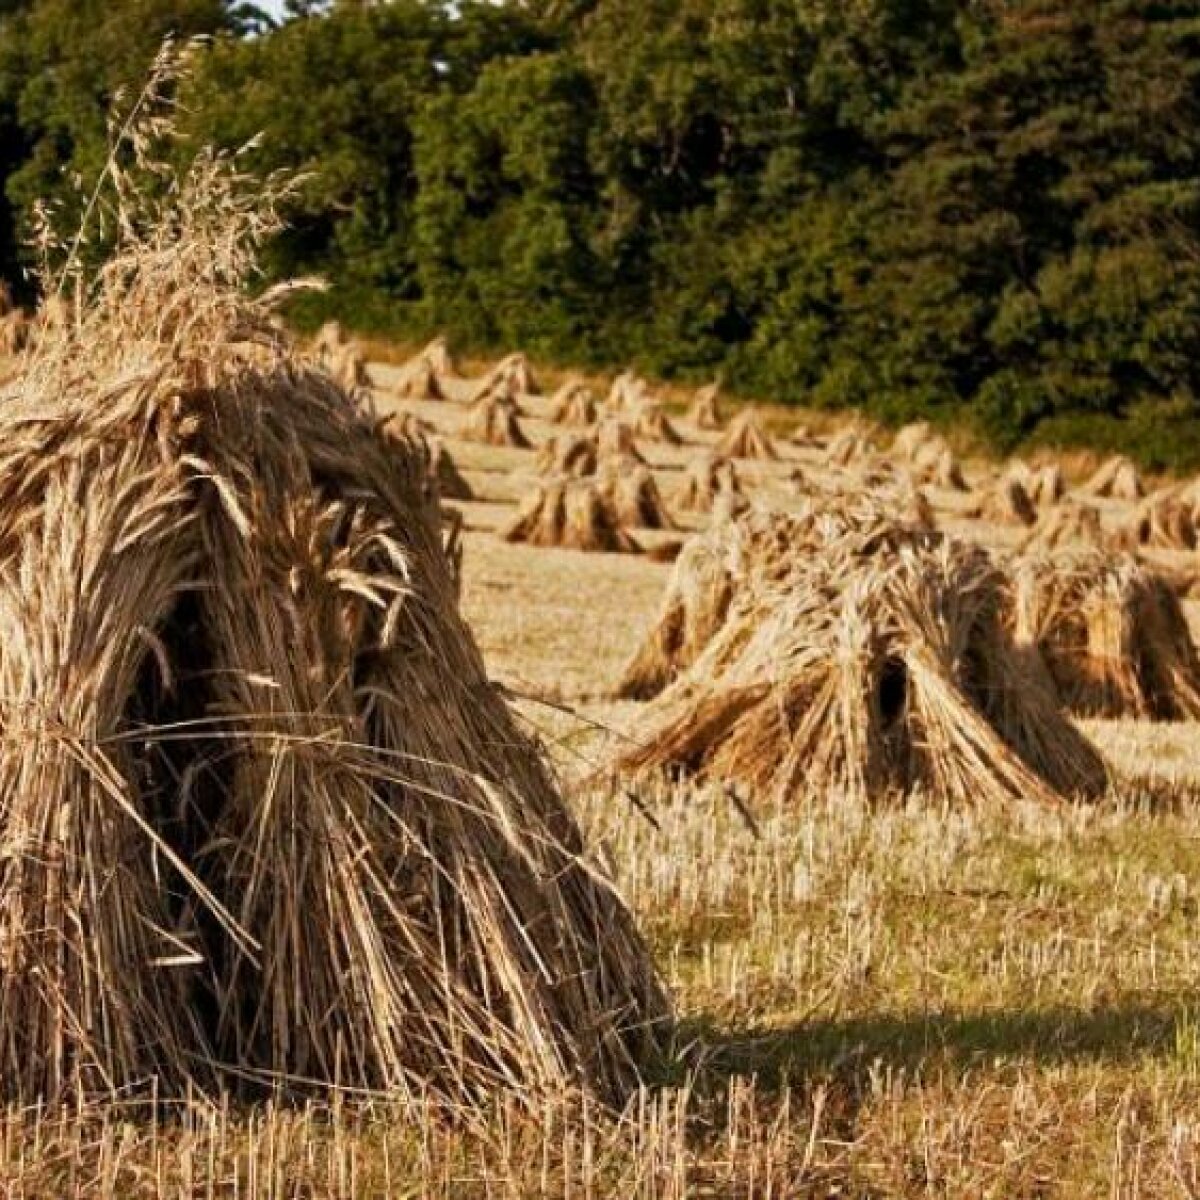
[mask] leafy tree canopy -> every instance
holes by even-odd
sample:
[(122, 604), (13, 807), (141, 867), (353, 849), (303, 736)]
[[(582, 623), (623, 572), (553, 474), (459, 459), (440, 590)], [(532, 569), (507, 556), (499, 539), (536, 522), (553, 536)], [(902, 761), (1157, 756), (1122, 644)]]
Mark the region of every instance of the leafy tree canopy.
[(533, 0), (499, 5), (472, 0), (292, 0), (281, 24), (230, 0), (0, 0), (0, 271), (15, 272), (33, 199), (45, 195), (69, 205), (69, 177), (94, 178), (106, 156), (105, 109), (118, 88), (137, 88), (164, 35), (211, 34), (215, 43), (184, 100), (190, 133), (231, 148), (264, 134), (250, 161), (263, 171), (285, 166), (305, 173), (290, 232), (274, 250), (274, 273), (323, 272), (335, 285), (321, 305), (354, 323), (416, 334), (439, 328), (477, 346), (512, 344), (578, 363), (627, 363), (685, 378), (720, 373), (739, 389), (786, 402), (864, 408), (887, 420), (963, 415), (1002, 448), (1035, 436), (1120, 444), (1154, 464), (1200, 466), (1200, 6), (1193, 0)]

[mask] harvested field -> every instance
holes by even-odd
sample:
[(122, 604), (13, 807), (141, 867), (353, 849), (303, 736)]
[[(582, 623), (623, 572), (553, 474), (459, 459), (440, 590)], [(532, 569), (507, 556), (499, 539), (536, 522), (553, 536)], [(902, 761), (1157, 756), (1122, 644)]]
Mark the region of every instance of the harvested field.
[[(927, 1195), (926, 1178), (945, 1195), (1093, 1194), (1119, 1174), (1125, 1195), (1176, 1195), (1179, 1163), (1200, 1162), (1200, 1139), (1179, 1126), (1196, 1110), (1191, 996), (1200, 985), (1186, 882), (1200, 867), (1189, 832), (1199, 819), (1200, 765), (1185, 727), (1126, 717), (1081, 727), (1115, 767), (1112, 791), (1082, 807), (1029, 794), (1000, 808), (973, 795), (974, 803), (861, 804), (842, 786), (842, 802), (802, 805), (727, 793), (717, 780), (613, 786), (605, 768), (647, 738), (648, 700), (669, 677), (638, 681), (631, 665), (665, 607), (673, 567), (642, 556), (507, 544), (498, 535), (536, 484), (539, 451), (565, 430), (553, 422), (552, 398), (523, 397), (521, 427), (531, 448), (461, 440), (465, 400), (393, 400), (385, 369), (372, 363), (380, 408), (401, 407), (432, 429), (476, 498), (454, 502), (464, 518), (462, 607), (492, 678), (518, 698), (522, 727), (546, 739), (590, 842), (603, 847), (678, 1007), (683, 1042), (702, 1050), (703, 1068), (685, 1059), (667, 1085), (640, 1093), (619, 1121), (567, 1094), (535, 1102), (533, 1121), (515, 1103), (490, 1117), (479, 1135), (387, 1102), (190, 1116), (181, 1126), (129, 1129), (100, 1112), (86, 1124), (48, 1124), (13, 1111), (3, 1145), (36, 1138), (65, 1170), (138, 1195), (139, 1163), (198, 1161), (216, 1178), (274, 1177), (332, 1196), (494, 1196), (499, 1185), (463, 1183), (464, 1177), (507, 1181), (501, 1194), (557, 1195), (591, 1186), (595, 1194), (655, 1198), (696, 1194), (825, 1196), (833, 1186), (904, 1198)], [(698, 430), (687, 448), (643, 441), (610, 426), (609, 451), (636, 450), (684, 531), (722, 520), (676, 502), (690, 488), (727, 493), (730, 474), (752, 503), (799, 512), (826, 493), (850, 498), (898, 478), (885, 454), (874, 473), (831, 463), (826, 441), (775, 444), (779, 460), (744, 460), (706, 484), (717, 432)], [(1014, 545), (1032, 531), (934, 490), (923, 502), (940, 525), (994, 548)], [(10, 1155), (0, 1172), (46, 1191), (47, 1166)], [(685, 666), (709, 641), (690, 614), (679, 624)], [(1116, 531), (1139, 507), (1100, 499), (1097, 518)], [(162, 1167), (163, 1188), (184, 1194), (184, 1167)], [(646, 548), (668, 543), (669, 533), (637, 532)], [(793, 496), (789, 478), (801, 471), (808, 495)], [(290, 1194), (262, 1183), (258, 1195)], [(1165, 810), (1146, 797), (1175, 797)]]
[[(514, 354), (499, 369), (463, 371), (444, 341), (425, 349), (412, 387), (382, 362), (355, 373), (356, 399), (301, 362), (258, 311), (223, 289), (189, 334), (164, 346), (136, 314), (165, 311), (160, 286), (212, 299), (212, 254), (177, 263), (168, 280), (129, 274), (79, 333), (62, 318), (72, 355), (22, 381), (0, 453), (5, 754), (0, 1066), (11, 1105), (0, 1113), (0, 1191), (17, 1196), (608, 1197), (1191, 1197), (1200, 1191), (1200, 960), (1194, 939), (1200, 815), (1200, 673), (1190, 635), (1198, 610), (1168, 583), (1196, 554), (1177, 495), (1117, 476), (1075, 501), (1054, 464), (1007, 476), (967, 456), (950, 472), (929, 430), (900, 453), (827, 423), (801, 441), (772, 437), (779, 415), (736, 416), (736, 464), (721, 455), (721, 430), (695, 410), (679, 446), (636, 424), (651, 388), (632, 376), (613, 392), (626, 422), (588, 431), (594, 410), (551, 369)], [(128, 1104), (152, 1074), (161, 1108), (144, 1116)], [(902, 486), (922, 453), (934, 467), (927, 491)], [(1039, 566), (1012, 567), (1007, 553), (1030, 541)], [(688, 734), (652, 771), (666, 729)], [(734, 528), (765, 530), (760, 560)], [(431, 473), (450, 514), (439, 528)]]
[[(687, 1089), (654, 1092), (648, 1104), (681, 1104), (692, 1116), (650, 1151), (646, 1139), (663, 1116), (597, 1124), (594, 1145), (612, 1169), (599, 1194), (672, 1195), (827, 1195), (831, 1187), (903, 1198), (928, 1194), (927, 1180), (944, 1195), (1089, 1195), (1120, 1179), (1123, 1195), (1179, 1195), (1177, 1164), (1200, 1159), (1200, 1136), (1179, 1130), (1200, 1107), (1194, 1085), (1191, 994), (1200, 982), (1188, 919), (1187, 881), (1200, 865), (1188, 832), (1199, 818), (1200, 767), (1187, 726), (1124, 716), (1075, 724), (1114, 769), (1110, 791), (1084, 805), (1025, 798), (956, 806), (929, 800), (863, 808), (842, 788), (843, 803), (797, 806), (727, 791), (716, 779), (613, 786), (605, 772), (612, 761), (647, 741), (650, 699), (674, 672), (636, 672), (636, 658), (667, 610), (673, 567), (641, 557), (506, 545), (495, 536), (532, 480), (538, 448), (557, 433), (548, 409), (527, 402), (530, 451), (451, 444), (468, 478), (488, 500), (466, 504), (463, 605), (493, 675), (521, 696), (524, 718), (548, 740), (593, 835), (603, 837), (629, 901), (641, 916), (691, 1036), (706, 1049), (708, 1065)], [(1041, 465), (1048, 488), (1028, 487), (1038, 524), (1012, 520), (1008, 505), (974, 513), (987, 496), (933, 487), (922, 502), (939, 527), (1000, 552), (1056, 526), (1064, 542), (1118, 535), (1143, 501), (1065, 499), (1061, 474)], [(777, 460), (738, 460), (737, 486), (752, 503), (799, 513), (817, 497), (895, 486), (901, 463), (861, 442), (849, 468), (830, 460), (828, 435), (798, 444), (776, 440)], [(680, 448), (639, 440), (612, 426), (610, 448), (636, 448), (679, 523), (698, 530), (722, 520), (678, 503), (689, 491), (726, 491), (705, 466), (719, 434), (687, 424), (696, 444)], [(535, 1158), (560, 1190), (589, 1176), (563, 1140), (578, 1135), (578, 1120), (549, 1115), (510, 1144), (505, 1170), (526, 1178)], [(687, 614), (664, 637), (687, 664), (709, 641)], [(646, 1154), (668, 1153), (678, 1165), (671, 1185), (642, 1175)], [(486, 1173), (490, 1143), (452, 1138), (440, 1153), (466, 1153)], [(678, 602), (689, 613), (705, 606), (702, 589)], [(960, 466), (968, 484), (985, 476), (969, 459)], [(789, 480), (798, 470), (807, 496), (794, 496)], [(385, 1119), (370, 1136), (400, 1137)], [(365, 1133), (352, 1153), (372, 1162)], [(428, 419), (453, 427), (431, 404)]]

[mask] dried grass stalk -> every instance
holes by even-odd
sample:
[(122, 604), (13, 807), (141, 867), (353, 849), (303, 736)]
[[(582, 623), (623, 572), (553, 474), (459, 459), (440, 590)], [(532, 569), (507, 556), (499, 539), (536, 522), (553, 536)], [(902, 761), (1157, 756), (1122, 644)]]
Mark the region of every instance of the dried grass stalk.
[(1200, 717), (1200, 660), (1171, 582), (1127, 555), (1084, 551), (1071, 555), (1030, 555), (1012, 567), (1012, 596), (1009, 620), (1017, 644), (1036, 650), (1046, 664), (1063, 704), (1080, 715), (1165, 720)]
[(645, 551), (646, 557), (649, 561), (661, 564), (672, 564), (677, 561), (683, 548), (684, 543), (682, 539), (676, 538), (658, 542), (647, 547)]
[(1000, 481), (1003, 486), (1010, 482), (1017, 484), (1024, 492), (1036, 512), (1041, 509), (1052, 506), (1066, 495), (1066, 486), (1061, 467), (1052, 463), (1039, 468), (1033, 468), (1021, 461), (1013, 461), (1007, 467)]
[(723, 621), (688, 669), (653, 702), (637, 748), (621, 756), (620, 765), (630, 772), (665, 769), (748, 789), (755, 801), (799, 798), (867, 802), (916, 791), (950, 803), (981, 804), (1098, 795), (1107, 780), (1101, 758), (1058, 710), (1050, 690), (1007, 636), (1001, 620), (1005, 593), (1001, 576), (982, 550), (897, 524), (872, 505), (852, 511), (842, 502), (813, 508), (798, 518), (753, 512), (719, 533), (727, 542), (717, 555), (730, 574), (733, 597)]
[(752, 506), (748, 498), (740, 493), (724, 491), (719, 493), (714, 502), (711, 515), (712, 524), (717, 525), (731, 520), (748, 511)]
[(34, 317), (33, 322), (35, 328), (42, 337), (67, 330), (77, 317), (66, 297), (56, 293), (45, 296)]
[(853, 464), (854, 470), (847, 472), (847, 484), (857, 487), (861, 490), (897, 489), (915, 490), (909, 473), (886, 459), (874, 459)]
[(1051, 463), (1030, 472), (1030, 477), (1025, 486), (1028, 493), (1037, 507), (1042, 508), (1055, 504), (1065, 497), (1067, 490), (1065, 478), (1061, 469), (1057, 464)]
[(437, 505), (443, 500), (470, 500), (475, 497), (471, 486), (462, 474), (442, 439), (436, 435), (433, 426), (408, 412), (386, 418), (381, 424), (381, 431), (397, 446), (399, 451), (410, 456), (423, 452), (425, 458), (427, 493), (431, 503)]
[[(6, 850), (0, 872), (0, 1077), (7, 1100), (25, 1100), (106, 1093), (155, 1077), (168, 1092), (185, 1087), (209, 1049), (205, 1029), (188, 1005), (191, 973), (158, 965), (197, 954), (194, 922), (180, 930), (170, 893), (174, 879), (164, 835), (166, 802), (144, 786), (135, 731), (143, 719), (139, 691), (154, 689), (155, 645), (195, 575), (199, 537), (186, 474), (179, 461), (159, 463), (153, 430), (129, 418), (128, 409), (154, 393), (144, 377), (101, 402), (112, 407), (88, 410), (79, 392), (55, 397), (21, 383), (20, 407), (10, 401), (0, 415), (3, 566), (0, 570), (0, 718), (5, 734), (0, 756), (0, 826)], [(154, 859), (160, 847), (164, 874), (158, 879)]]
[(925, 492), (921, 489), (909, 486), (889, 485), (885, 484), (876, 489), (876, 493), (895, 518), (912, 528), (931, 532), (937, 529), (937, 520), (935, 511)]
[(1190, 508), (1197, 520), (1200, 520), (1200, 477), (1179, 485), (1176, 495), (1179, 502)]
[(473, 408), (478, 408), (488, 404), (499, 404), (509, 409), (515, 416), (520, 417), (527, 415), (521, 404), (523, 394), (511, 377), (489, 375), (469, 386), (466, 398)]
[(658, 614), (649, 634), (624, 670), (615, 692), (617, 698), (646, 701), (657, 695), (696, 660), (724, 623), (733, 597), (736, 562), (729, 563), (730, 540), (725, 532), (710, 533), (690, 538), (683, 544)]
[(428, 440), (437, 431), (432, 423), (410, 411), (404, 410), (386, 416), (381, 426), (391, 438), (400, 442), (424, 439)]

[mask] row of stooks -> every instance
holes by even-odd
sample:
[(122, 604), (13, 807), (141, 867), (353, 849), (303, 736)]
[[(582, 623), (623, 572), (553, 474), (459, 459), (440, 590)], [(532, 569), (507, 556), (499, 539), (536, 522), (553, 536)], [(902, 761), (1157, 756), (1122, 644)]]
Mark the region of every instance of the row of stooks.
[[(905, 589), (891, 574), (899, 558), (925, 577), (929, 607), (938, 614), (954, 609), (948, 598), (969, 591), (962, 630), (943, 635), (962, 689), (1002, 725), (1000, 735), (1043, 780), (1041, 792), (1014, 772), (1006, 797), (1093, 792), (1104, 772), (1075, 769), (1087, 760), (1077, 735), (1063, 734), (1061, 713), (1145, 719), (1200, 719), (1200, 662), (1178, 600), (1179, 585), (1127, 554), (1100, 553), (1114, 543), (1097, 537), (1063, 538), (1064, 520), (1049, 522), (1049, 537), (1022, 543), (1014, 554), (1001, 559), (936, 532), (928, 506), (905, 501), (903, 471), (878, 462), (866, 478), (856, 474), (853, 489), (811, 487), (798, 516), (752, 509), (742, 494), (734, 458), (714, 453), (691, 464), (676, 498), (681, 509), (718, 512), (711, 530), (685, 544), (657, 622), (616, 688), (620, 698), (650, 700), (702, 740), (713, 737), (727, 756), (731, 729), (754, 728), (753, 717), (730, 718), (713, 693), (735, 693), (740, 711), (757, 664), (764, 680), (778, 670), (780, 637), (759, 633), (765, 613), (757, 583), (768, 579), (766, 609), (773, 611), (803, 595), (817, 601), (811, 610), (789, 609), (785, 624), (808, 649), (802, 657), (811, 668), (821, 637), (803, 614), (833, 639), (824, 666), (845, 668), (848, 629), (857, 626), (882, 657), (877, 714), (908, 715), (913, 666), (878, 631), (901, 628), (887, 602)], [(638, 426), (619, 419), (646, 385), (628, 373), (616, 379), (602, 417), (577, 381), (565, 384), (551, 405), (552, 419), (593, 423), (592, 429), (552, 438), (538, 449), (537, 468), (552, 478), (505, 531), (511, 540), (589, 548), (626, 548), (630, 540), (621, 525), (652, 529), (672, 527), (656, 484), (636, 446)], [(1021, 495), (1021, 511), (1072, 514), (1061, 469), (1013, 463), (996, 486)], [(945, 462), (952, 457), (945, 441), (923, 422), (902, 429), (891, 443), (891, 463)], [(1113, 459), (1080, 489), (1097, 498), (1132, 500), (1146, 497), (1141, 479), (1128, 460)], [(695, 771), (705, 758), (693, 745), (681, 750), (670, 736), (650, 736), (626, 761)], [(837, 792), (839, 781), (809, 771), (769, 787), (753, 772), (741, 778), (753, 795)], [(899, 757), (911, 777), (890, 780), (963, 800), (972, 793), (918, 778), (927, 729)], [(512, 355), (473, 389), (493, 395), (501, 379), (520, 374), (520, 397), (537, 392), (522, 356)], [(840, 461), (875, 456), (866, 432), (850, 429), (832, 439)], [(781, 732), (781, 682), (777, 677), (759, 698), (778, 749)], [(890, 789), (865, 767), (840, 780), (866, 800)], [(1028, 732), (1055, 712), (1055, 735), (1033, 739), (1045, 753), (1025, 754)], [(444, 340), (439, 340), (416, 361), (449, 363)], [(715, 386), (700, 397), (718, 427)], [(871, 697), (872, 686), (843, 687), (847, 697)], [(834, 620), (833, 592), (853, 606)], [(985, 502), (968, 514), (1003, 519)], [(575, 497), (588, 498), (592, 512), (572, 513)], [(572, 492), (571, 481), (591, 478), (595, 488)], [(879, 605), (879, 622), (866, 619), (870, 597)], [(1021, 714), (1041, 696), (1040, 718)], [(893, 727), (887, 740), (894, 751), (902, 741)], [(795, 437), (804, 445), (818, 444), (805, 430)], [(736, 652), (732, 669), (721, 630)], [(1053, 764), (1066, 746), (1067, 771)], [(1119, 540), (1131, 550), (1145, 539)], [(966, 488), (956, 464), (950, 475)]]
[[(538, 448), (535, 467), (546, 480), (531, 492), (505, 536), (512, 540), (590, 550), (639, 550), (631, 529), (669, 530), (677, 527), (671, 513), (737, 512), (749, 502), (738, 460), (748, 457), (719, 444), (689, 460), (670, 499), (664, 499), (655, 477), (639, 450), (637, 426), (606, 416), (590, 429), (552, 437)], [(1200, 538), (1200, 484), (1167, 485), (1148, 497), (1140, 488), (1136, 506), (1116, 508), (1109, 523), (1091, 498), (1124, 499), (1107, 485), (1113, 477), (1139, 478), (1129, 461), (1115, 458), (1071, 495), (1058, 466), (1035, 468), (1012, 462), (972, 503), (949, 508), (954, 517), (1023, 528), (1022, 546), (1029, 549), (1086, 548), (1119, 550), (1194, 550)], [(937, 520), (926, 474), (911, 469), (893, 450), (891, 456), (872, 455), (843, 471), (792, 469), (787, 479), (793, 495), (808, 499), (831, 491), (849, 493), (886, 489), (903, 509), (932, 525)], [(743, 413), (729, 428), (739, 433), (754, 421), (753, 413)], [(810, 437), (807, 445), (820, 451), (821, 440)]]
[[(512, 538), (600, 551), (638, 548), (625, 527), (660, 529), (673, 526), (666, 508), (635, 447), (635, 440), (680, 445), (685, 441), (643, 379), (627, 371), (615, 379), (602, 405), (583, 381), (568, 378), (551, 399), (550, 421), (567, 426), (593, 427), (588, 433), (554, 439), (539, 452), (538, 469), (554, 481), (531, 497), (511, 533)], [(1064, 475), (1055, 464), (1036, 469), (1014, 462), (963, 515), (998, 523), (1038, 527), (1030, 539), (1047, 548), (1075, 544), (1112, 548), (1194, 549), (1199, 541), (1200, 483), (1166, 486), (1150, 496), (1134, 464), (1115, 456), (1079, 488), (1079, 497), (1136, 502), (1138, 508), (1109, 533), (1093, 503), (1068, 496)], [(438, 338), (406, 364), (392, 390), (401, 399), (467, 399), (471, 408), (459, 433), (464, 439), (528, 449), (532, 445), (519, 424), (522, 398), (540, 392), (532, 370), (523, 354), (509, 354), (479, 380), (465, 378), (454, 363), (446, 339)], [(968, 491), (968, 485), (950, 446), (923, 421), (903, 428), (893, 439), (889, 458), (880, 458), (867, 431), (853, 426), (822, 442), (801, 427), (790, 438), (797, 445), (819, 449), (830, 467), (857, 467), (868, 485), (891, 484)], [(735, 509), (743, 500), (735, 463), (739, 459), (775, 460), (779, 453), (754, 409), (743, 410), (732, 419), (717, 444), (692, 463), (674, 504), (682, 511), (708, 512), (722, 494)], [(39, 330), (58, 328), (69, 318), (64, 301), (55, 298), (31, 316), (14, 306), (6, 286), (0, 292), (0, 355), (19, 353)], [(337, 382), (350, 389), (369, 386), (370, 374), (362, 351), (336, 322), (322, 327), (313, 346)], [(725, 425), (719, 404), (718, 384), (699, 389), (688, 411), (688, 421), (698, 429), (721, 430)], [(432, 439), (445, 498), (469, 499), (469, 489), (442, 446)], [(597, 476), (597, 489), (571, 487), (569, 480)], [(797, 470), (792, 481), (796, 491), (808, 492), (812, 485)], [(921, 508), (920, 495), (910, 494), (910, 505)]]
[(623, 768), (681, 773), (744, 789), (749, 802), (844, 799), (867, 803), (895, 794), (923, 793), (938, 801), (970, 803), (1098, 797), (1108, 781), (1101, 757), (1067, 715), (1200, 720), (1200, 660), (1173, 587), (1134, 558), (1094, 552), (998, 558), (983, 549), (895, 516), (894, 505), (865, 496), (816, 500), (794, 515), (753, 508), (690, 539), (677, 562), (658, 618), (618, 684), (618, 697), (650, 701), (635, 748), (621, 754)]
[[(853, 489), (808, 488), (800, 516), (751, 510), (741, 493), (734, 456), (712, 454), (692, 464), (678, 493), (680, 508), (719, 512), (711, 531), (685, 545), (658, 621), (616, 690), (621, 698), (652, 699), (651, 732), (623, 763), (715, 777), (748, 788), (750, 797), (847, 794), (864, 801), (894, 791), (926, 790), (942, 799), (1094, 796), (1106, 778), (1100, 758), (1062, 714), (1200, 719), (1200, 664), (1173, 583), (1127, 554), (1111, 555), (1094, 507), (1068, 503), (1061, 469), (1011, 464), (971, 516), (1033, 525), (1040, 509), (1054, 514), (1014, 557), (1004, 561), (935, 532), (930, 508), (903, 491), (905, 463), (948, 487), (968, 488), (947, 444), (925, 423), (901, 429), (891, 444), (891, 459), (855, 476)], [(504, 533), (511, 540), (592, 549), (627, 549), (633, 541), (622, 527), (671, 528), (659, 491), (636, 446), (640, 426), (619, 419), (646, 387), (627, 374), (615, 381), (602, 418), (581, 384), (568, 381), (551, 405), (552, 419), (594, 427), (551, 439), (538, 452), (537, 467), (550, 477)], [(1104, 465), (1081, 489), (1097, 499), (1144, 500), (1144, 485), (1130, 463), (1119, 458)], [(824, 445), (838, 463), (875, 457), (866, 433), (850, 429)], [(1114, 544), (1130, 550), (1159, 540), (1120, 532)], [(738, 430), (750, 427), (772, 457), (775, 449), (750, 412)], [(858, 760), (849, 745), (831, 748), (831, 731), (840, 731), (866, 753)], [(717, 426), (716, 388), (699, 397)], [(420, 357), (447, 362), (444, 341)], [(805, 430), (794, 438), (808, 447), (820, 445)], [(494, 395), (497, 375), (475, 387)], [(955, 614), (957, 628), (932, 628)], [(1183, 489), (1170, 492), (1171, 503), (1185, 503)], [(1153, 522), (1142, 507), (1135, 520)]]
[[(536, 470), (547, 480), (532, 491), (505, 535), (511, 540), (584, 550), (637, 552), (641, 548), (631, 529), (674, 529), (670, 512), (737, 511), (746, 501), (736, 464), (738, 460), (778, 461), (781, 452), (755, 409), (742, 409), (727, 423), (722, 414), (717, 383), (699, 389), (686, 415), (689, 426), (722, 434), (690, 463), (669, 507), (636, 446), (640, 442), (682, 446), (687, 441), (643, 379), (627, 371), (615, 379), (602, 403), (583, 380), (568, 378), (550, 398), (548, 421), (580, 430), (557, 435), (537, 448)], [(1057, 464), (1033, 467), (1017, 461), (979, 487), (973, 502), (953, 506), (956, 516), (1027, 528), (1026, 547), (1191, 550), (1198, 544), (1200, 486), (1194, 483), (1163, 487), (1151, 495), (1133, 463), (1118, 456), (1105, 463), (1072, 494)], [(797, 465), (789, 476), (793, 492), (806, 497), (824, 489), (819, 473), (840, 470), (855, 489), (889, 487), (911, 512), (934, 516), (924, 490), (966, 493), (972, 490), (952, 449), (926, 422), (901, 428), (885, 453), (877, 449), (870, 430), (854, 425), (824, 439), (802, 427), (788, 439), (818, 465), (815, 477)], [(406, 364), (389, 390), (400, 400), (459, 400), (470, 405), (457, 434), (464, 440), (529, 450), (535, 448), (520, 424), (525, 398), (539, 394), (539, 385), (524, 355), (510, 354), (480, 378), (466, 378), (455, 364), (444, 338), (438, 338)], [(316, 350), (346, 386), (362, 386), (369, 380), (365, 360), (339, 327), (331, 324), (317, 337)], [(1122, 510), (1110, 529), (1096, 501), (1134, 503), (1133, 512)], [(445, 498), (470, 499), (467, 483), (458, 476)], [(341, 367), (347, 359), (356, 365), (352, 372)]]

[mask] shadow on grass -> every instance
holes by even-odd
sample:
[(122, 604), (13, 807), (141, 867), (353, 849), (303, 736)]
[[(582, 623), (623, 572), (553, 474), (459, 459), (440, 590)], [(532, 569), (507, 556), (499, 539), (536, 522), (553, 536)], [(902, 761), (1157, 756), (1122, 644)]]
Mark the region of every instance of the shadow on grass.
[(680, 1036), (701, 1048), (711, 1076), (718, 1079), (752, 1075), (769, 1088), (816, 1078), (853, 1077), (876, 1067), (914, 1072), (924, 1069), (962, 1071), (997, 1065), (1051, 1066), (1084, 1063), (1127, 1064), (1143, 1058), (1175, 1057), (1194, 1066), (1200, 1059), (1200, 1023), (1182, 999), (1177, 1004), (1166, 1000), (1159, 1003), (1131, 1002), (1093, 1009), (1055, 1007), (977, 1012), (906, 1013), (845, 1019), (815, 1019), (790, 1027), (765, 1031), (724, 1029), (701, 1020), (681, 1027)]

